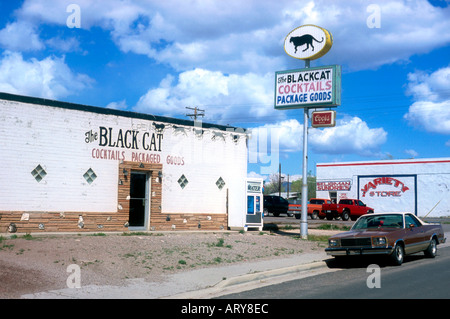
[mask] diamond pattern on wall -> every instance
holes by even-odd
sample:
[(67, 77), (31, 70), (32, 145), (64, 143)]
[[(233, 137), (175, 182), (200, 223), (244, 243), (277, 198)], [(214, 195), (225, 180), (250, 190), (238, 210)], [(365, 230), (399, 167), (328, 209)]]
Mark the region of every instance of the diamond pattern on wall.
[(37, 165), (36, 168), (31, 171), (32, 176), (36, 179), (37, 182), (40, 182), (47, 174), (45, 170), (43, 169), (41, 165)]
[(220, 189), (218, 190), (222, 190), (225, 185), (225, 183), (223, 179), (221, 178), (223, 177), (219, 177), (219, 178), (216, 182), (216, 186)]
[(94, 171), (90, 168), (89, 168), (83, 176), (88, 183), (91, 184), (97, 177), (97, 176)]
[(184, 174), (178, 179), (178, 183), (182, 189), (184, 189), (188, 183), (189, 183), (187, 179), (184, 175)]

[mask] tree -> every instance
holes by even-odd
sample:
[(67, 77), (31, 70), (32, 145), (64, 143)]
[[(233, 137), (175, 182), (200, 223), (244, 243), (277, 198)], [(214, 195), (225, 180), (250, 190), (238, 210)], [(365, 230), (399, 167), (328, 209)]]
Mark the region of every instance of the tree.
[[(316, 196), (316, 177), (314, 176), (309, 175), (307, 179), (308, 191), (308, 199), (317, 197)], [(291, 183), (291, 192), (296, 192), (301, 193), (302, 191), (302, 178)]]
[(284, 192), (285, 190), (280, 183), (279, 173), (274, 173), (269, 176), (269, 181), (264, 184), (264, 194), (266, 195), (274, 193), (278, 193), (280, 189), (280, 185), (281, 187), (281, 192)]

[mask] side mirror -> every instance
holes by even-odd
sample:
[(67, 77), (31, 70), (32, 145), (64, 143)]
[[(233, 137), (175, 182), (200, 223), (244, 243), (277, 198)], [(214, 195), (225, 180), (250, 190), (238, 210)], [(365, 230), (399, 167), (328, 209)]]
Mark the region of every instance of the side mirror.
[(409, 223), (409, 228), (412, 230), (415, 226), (415, 225), (411, 223), (410, 225)]

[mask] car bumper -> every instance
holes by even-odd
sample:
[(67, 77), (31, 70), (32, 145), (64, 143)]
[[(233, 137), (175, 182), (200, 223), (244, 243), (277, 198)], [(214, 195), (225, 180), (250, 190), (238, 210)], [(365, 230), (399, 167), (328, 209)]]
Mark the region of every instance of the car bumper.
[(336, 256), (363, 255), (390, 255), (393, 251), (393, 247), (388, 246), (390, 247), (338, 247), (326, 248), (325, 251), (327, 255)]

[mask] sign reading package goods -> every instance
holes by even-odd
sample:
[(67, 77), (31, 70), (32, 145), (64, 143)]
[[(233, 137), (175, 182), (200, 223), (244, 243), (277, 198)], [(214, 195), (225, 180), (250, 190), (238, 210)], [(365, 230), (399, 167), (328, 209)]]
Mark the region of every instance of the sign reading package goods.
[(290, 109), (310, 107), (332, 107), (340, 105), (341, 95), (341, 67), (338, 65), (327, 66), (276, 72), (275, 77), (275, 109)]

